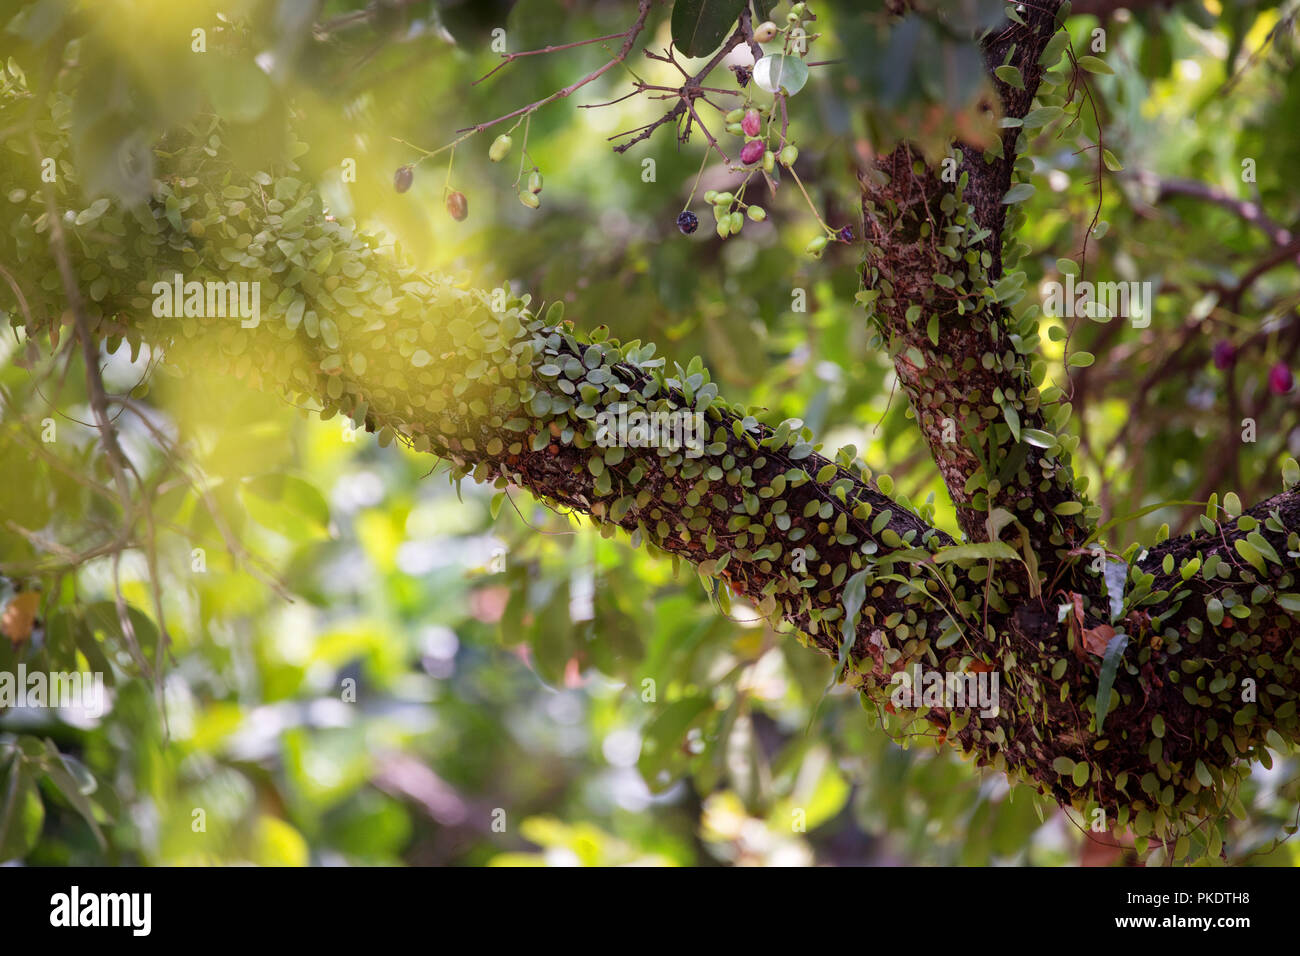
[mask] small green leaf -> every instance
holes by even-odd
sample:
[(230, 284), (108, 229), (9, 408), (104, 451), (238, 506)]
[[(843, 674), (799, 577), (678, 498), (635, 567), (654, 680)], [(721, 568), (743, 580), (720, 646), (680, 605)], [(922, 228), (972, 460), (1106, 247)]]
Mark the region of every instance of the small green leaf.
[(1104, 653), (1096, 698), (1096, 716), (1097, 732), (1101, 732), (1109, 708), (1113, 685), (1121, 658), (1129, 642), (1128, 634), (1119, 631), (1109, 642)]
[(1029, 183), (1018, 183), (1009, 189), (1002, 199), (1002, 204), (1013, 204), (1027, 199), (1033, 195), (1036, 191), (1035, 187)]
[(1078, 65), (1090, 73), (1099, 74), (1106, 74), (1113, 75), (1114, 71), (1105, 61), (1095, 56), (1089, 55), (1085, 55), (1078, 58)]

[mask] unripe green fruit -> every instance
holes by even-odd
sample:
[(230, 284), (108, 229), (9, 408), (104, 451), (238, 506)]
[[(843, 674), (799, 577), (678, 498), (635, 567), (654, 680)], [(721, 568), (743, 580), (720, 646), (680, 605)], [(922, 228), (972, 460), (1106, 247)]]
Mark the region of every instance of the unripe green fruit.
[(740, 211), (735, 211), (730, 214), (730, 232), (734, 234), (740, 233), (743, 227), (744, 221), (744, 217)]
[(801, 18), (793, 10), (787, 14), (787, 22), (793, 25), (799, 23)]
[(537, 209), (540, 205), (540, 198), (534, 193), (526, 191), (520, 191), (519, 195), (519, 199), (522, 204), (530, 208)]
[(493, 162), (499, 162), (505, 158), (511, 150), (513, 143), (512, 138), (508, 135), (502, 134), (497, 137), (490, 146), (489, 153), (489, 159)]
[(806, 2), (798, 2), (793, 5), (791, 12), (797, 16), (802, 17), (806, 11)]
[(819, 257), (827, 245), (829, 240), (827, 236), (823, 234), (816, 237), (809, 242), (805, 248), (806, 253), (815, 257)]
[(753, 34), (754, 40), (760, 43), (765, 43), (770, 41), (776, 36), (778, 28), (772, 21), (764, 21), (755, 28)]
[(705, 202), (711, 205), (715, 203), (718, 195), (718, 191), (710, 189), (706, 191), (703, 197)]
[(732, 135), (740, 136), (744, 135), (744, 131), (741, 122), (734, 122), (726, 124), (726, 132)]
[(720, 222), (729, 215), (728, 208), (720, 204), (718, 204), (713, 206), (713, 213), (716, 222)]
[(758, 222), (764, 221), (767, 217), (766, 210), (759, 206), (752, 205), (747, 208), (746, 214), (751, 221)]
[(725, 239), (730, 235), (730, 217), (726, 216), (717, 223), (716, 230), (717, 234), (720, 238)]
[(738, 108), (730, 111), (725, 115), (724, 121), (729, 124), (732, 123), (739, 123), (743, 118), (746, 111), (742, 108)]
[(714, 202), (718, 205), (725, 207), (729, 207), (734, 200), (734, 195), (730, 192), (721, 192), (716, 195)]
[(543, 178), (539, 171), (535, 170), (529, 174), (528, 187), (529, 192), (536, 194), (541, 193), (543, 186)]
[(799, 153), (798, 148), (792, 145), (787, 145), (780, 151), (779, 158), (781, 164), (787, 168), (793, 166), (797, 160)]
[(775, 167), (776, 158), (774, 153), (770, 150), (766, 150), (764, 154), (762, 162), (762, 167), (765, 172), (772, 172)]

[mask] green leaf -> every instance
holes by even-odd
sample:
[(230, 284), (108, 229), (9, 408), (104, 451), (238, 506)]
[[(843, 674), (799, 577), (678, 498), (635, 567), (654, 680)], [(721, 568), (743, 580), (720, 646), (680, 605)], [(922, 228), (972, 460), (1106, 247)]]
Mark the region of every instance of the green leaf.
[(952, 561), (990, 559), (988, 560), (1021, 560), (1020, 555), (1008, 545), (1002, 542), (985, 542), (952, 546), (941, 549), (933, 555), (933, 561), (940, 564)]
[(1211, 624), (1217, 627), (1221, 624), (1224, 618), (1224, 608), (1222, 602), (1217, 598), (1209, 598), (1206, 603), (1206, 615)]
[(1033, 195), (1036, 191), (1035, 187), (1029, 183), (1018, 183), (1010, 188), (1004, 196), (1002, 200), (1002, 204), (1013, 204), (1027, 199)]
[(842, 599), (845, 615), (842, 624), (842, 640), (840, 645), (837, 663), (831, 682), (831, 687), (838, 681), (847, 660), (848, 654), (856, 638), (855, 620), (863, 605), (866, 593), (866, 580), (870, 573), (869, 569), (865, 569), (851, 576), (843, 587)]
[(1300, 465), (1295, 458), (1289, 457), (1284, 461), (1283, 470), (1284, 487), (1289, 488), (1300, 483)]
[(52, 741), (46, 738), (45, 743), (47, 754), (43, 766), (45, 774), (58, 791), (68, 800), (89, 826), (101, 850), (107, 850), (107, 843), (94, 816), (94, 810), (87, 797), (87, 793), (64, 764), (63, 758)]
[(42, 828), (45, 814), (30, 766), (20, 753), (12, 761), (7, 774), (0, 778), (0, 862), (24, 857), (35, 844)]
[(1114, 71), (1105, 61), (1095, 56), (1089, 55), (1085, 55), (1078, 58), (1078, 65), (1090, 73), (1099, 74), (1106, 74), (1113, 75)]
[(1092, 353), (1084, 351), (1077, 351), (1070, 354), (1067, 364), (1071, 367), (1087, 367), (1092, 365), (1095, 361), (1095, 357)]
[(1005, 419), (1011, 432), (1013, 439), (1018, 442), (1020, 441), (1020, 420), (1019, 415), (1015, 408), (1008, 404), (1002, 406), (1004, 413)]
[(1277, 603), (1285, 610), (1292, 613), (1300, 614), (1300, 594), (1292, 593), (1279, 593), (1276, 597)]
[(1235, 548), (1239, 555), (1263, 575), (1268, 572), (1262, 554), (1253, 544), (1243, 539), (1237, 539), (1234, 543)]
[(671, 33), (675, 46), (688, 57), (701, 57), (713, 52), (722, 43), (745, 5), (745, 0), (676, 0), (671, 15)]
[(1016, 89), (1025, 89), (1024, 83), (1020, 70), (1014, 66), (1010, 65), (1004, 65), (995, 69), (994, 72), (997, 78)]
[(1121, 658), (1129, 642), (1129, 636), (1120, 631), (1110, 640), (1104, 653), (1099, 678), (1098, 690), (1095, 698), (1096, 706), (1095, 710), (1097, 731), (1101, 732), (1109, 707), (1113, 685)]
[[(1103, 162), (1107, 169), (1113, 172), (1123, 171), (1124, 166), (1113, 153), (1108, 149), (1103, 149), (1102, 154)], [(1099, 227), (1103, 224), (1099, 223)]]
[(761, 89), (774, 94), (784, 89), (790, 95), (797, 93), (806, 84), (809, 74), (808, 67), (800, 57), (780, 54), (774, 54), (763, 57), (755, 65), (753, 71), (753, 80)]
[(674, 701), (650, 722), (643, 734), (643, 747), (637, 766), (651, 789), (662, 789), (668, 782), (661, 780), (660, 775), (669, 769), (675, 758), (681, 751), (681, 744), (687, 733), (700, 716), (713, 707), (712, 700), (703, 694)]

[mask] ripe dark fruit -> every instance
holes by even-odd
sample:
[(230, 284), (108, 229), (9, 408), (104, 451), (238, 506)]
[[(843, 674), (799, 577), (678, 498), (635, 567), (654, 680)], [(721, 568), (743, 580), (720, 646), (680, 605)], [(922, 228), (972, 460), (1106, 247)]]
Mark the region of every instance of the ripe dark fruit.
[(413, 182), (413, 166), (409, 164), (399, 167), (394, 174), (394, 188), (399, 193), (405, 193), (411, 186)]
[(852, 226), (846, 225), (841, 228), (836, 234), (837, 240), (844, 243), (848, 243), (854, 241), (855, 235)]
[(1291, 391), (1294, 386), (1294, 377), (1288, 366), (1283, 362), (1277, 362), (1270, 370), (1268, 380), (1269, 390), (1276, 395), (1284, 395)]
[(677, 226), (682, 234), (689, 235), (697, 230), (699, 222), (697, 216), (689, 210), (685, 210), (678, 215), (677, 220)]
[(468, 205), (467, 200), (463, 193), (457, 191), (453, 191), (447, 195), (445, 204), (448, 214), (456, 221), (464, 221), (468, 215)]
[(751, 165), (762, 160), (765, 150), (765, 146), (761, 140), (751, 140), (745, 144), (741, 151), (740, 158), (742, 163), (746, 165)]
[(1237, 353), (1237, 349), (1232, 343), (1225, 340), (1216, 341), (1212, 349), (1212, 360), (1216, 368), (1220, 370), (1226, 370), (1234, 363)]

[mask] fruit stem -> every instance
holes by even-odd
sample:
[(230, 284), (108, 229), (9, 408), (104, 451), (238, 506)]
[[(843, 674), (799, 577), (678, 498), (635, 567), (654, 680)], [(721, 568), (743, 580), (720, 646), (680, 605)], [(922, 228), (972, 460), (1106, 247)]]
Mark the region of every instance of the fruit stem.
[(818, 222), (829, 236), (834, 237), (836, 233), (824, 222), (792, 165), (786, 167), (792, 176)]
[(687, 200), (683, 208), (685, 210), (689, 209), (694, 199), (703, 175), (711, 151), (707, 147), (703, 154), (702, 161), (698, 173)]

